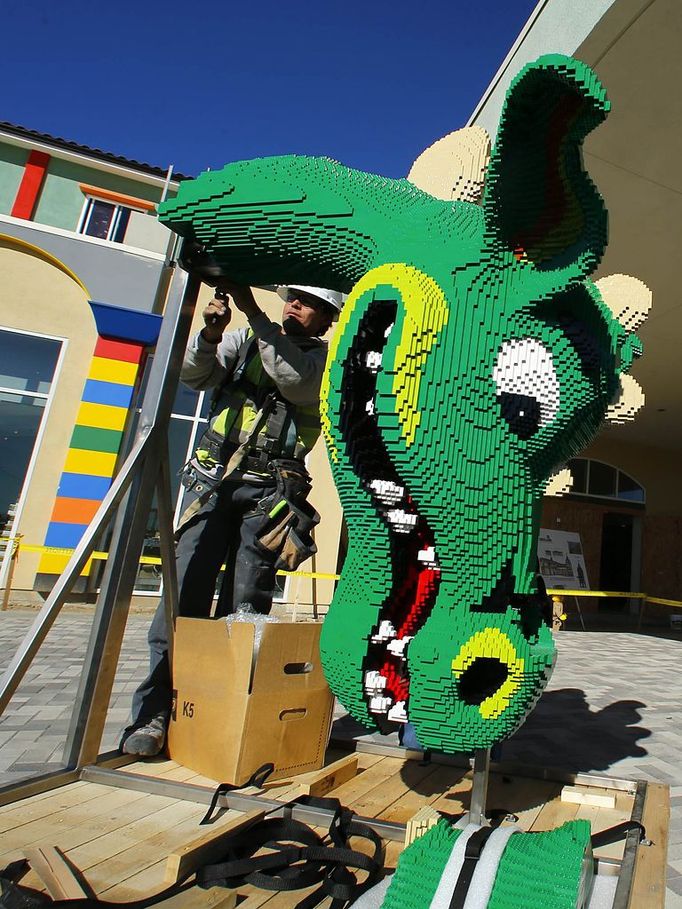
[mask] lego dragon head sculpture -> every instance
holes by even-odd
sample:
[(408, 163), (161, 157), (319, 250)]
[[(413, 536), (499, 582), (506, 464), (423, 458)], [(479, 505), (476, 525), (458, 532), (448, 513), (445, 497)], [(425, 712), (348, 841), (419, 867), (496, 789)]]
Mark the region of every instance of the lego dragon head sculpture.
[[(591, 441), (609, 408), (614, 419), (627, 419), (636, 408), (637, 387), (625, 373), (642, 348), (633, 333), (649, 303), (645, 286), (624, 276), (590, 282), (607, 242), (607, 218), (602, 200), (583, 168), (580, 148), (585, 135), (606, 117), (609, 102), (593, 71), (578, 61), (553, 54), (525, 67), (510, 86), (491, 158), (481, 131), (462, 131), (442, 140), (418, 160), (409, 179), (393, 180), (355, 171), (328, 159), (287, 156), (239, 162), (181, 185), (177, 198), (160, 206), (161, 220), (199, 246), (212, 271), (249, 284), (303, 283), (351, 292), (332, 341), (322, 395), (322, 417), (331, 465), (349, 530), (348, 554), (322, 634), (322, 658), (331, 688), (357, 720), (383, 729), (410, 719), (423, 746), (448, 752), (487, 747), (515, 731), (539, 697), (553, 666), (555, 651), (537, 584), (536, 548), (541, 502), (553, 472)], [(433, 155), (452, 161), (453, 179), (446, 185), (432, 180)]]

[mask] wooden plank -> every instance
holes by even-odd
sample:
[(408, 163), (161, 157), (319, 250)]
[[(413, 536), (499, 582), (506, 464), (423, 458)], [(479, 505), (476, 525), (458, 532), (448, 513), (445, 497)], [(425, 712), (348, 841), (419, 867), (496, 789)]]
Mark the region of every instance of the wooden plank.
[(82, 804), (93, 799), (100, 798), (111, 791), (109, 787), (93, 783), (77, 782), (46, 793), (42, 793), (23, 800), (0, 807), (0, 833), (17, 828), (38, 818), (43, 819), (73, 805)]
[(551, 830), (561, 825), (567, 821), (575, 818), (579, 808), (578, 804), (564, 803), (557, 797), (543, 806), (537, 817), (530, 828), (531, 832), (544, 831)]
[[(423, 766), (416, 763), (399, 760), (398, 765), (388, 776), (377, 780), (375, 785), (361, 795), (354, 793), (352, 799), (346, 799), (346, 804), (350, 804), (355, 813), (369, 817), (385, 817), (391, 805), (412, 790), (418, 789), (430, 775), (435, 772), (436, 766), (431, 764)], [(336, 795), (340, 798), (341, 786)], [(374, 767), (383, 767), (381, 763)]]
[(151, 796), (147, 794), (128, 790), (112, 790), (106, 786), (105, 795), (82, 804), (73, 805), (42, 818), (36, 818), (28, 823), (5, 832), (2, 837), (0, 858), (6, 859), (6, 852), (34, 845), (57, 845), (66, 851), (98, 835), (120, 827), (138, 818), (174, 802), (172, 798), (164, 796)]
[[(443, 798), (443, 793), (450, 791), (451, 787), (456, 786), (462, 781), (462, 770), (448, 766), (434, 764), (431, 773), (395, 800), (386, 810), (381, 812), (382, 819), (398, 823), (406, 823), (418, 812), (421, 807), (438, 802)], [(448, 808), (434, 809), (459, 814), (459, 811), (448, 804)]]
[(254, 810), (240, 816), (236, 817), (196, 838), (168, 857), (165, 876), (165, 883), (172, 884), (186, 877), (204, 864), (214, 862), (225, 854), (226, 846), (226, 841), (236, 833), (254, 825), (265, 817), (265, 812), (261, 810)]
[(93, 896), (92, 891), (82, 883), (58, 847), (34, 847), (26, 851), (26, 856), (32, 869), (44, 883), (49, 894), (54, 900), (87, 898)]
[[(599, 832), (631, 819), (634, 802), (634, 797), (626, 792), (615, 792), (616, 806), (614, 810), (604, 809), (598, 809), (592, 827), (592, 833)], [(595, 850), (595, 857), (602, 859), (611, 859), (622, 860), (625, 842), (621, 841), (604, 846)]]
[(348, 755), (317, 771), (300, 775), (297, 779), (292, 781), (296, 783), (299, 790), (299, 795), (307, 795), (315, 797), (324, 797), (343, 783), (357, 776), (358, 764), (357, 755)]
[(459, 774), (459, 779), (455, 779), (447, 789), (439, 796), (431, 802), (431, 807), (438, 811), (458, 816), (464, 813), (469, 808), (472, 784), (470, 772), (460, 769)]
[(669, 787), (665, 784), (649, 782), (647, 788), (642, 820), (646, 830), (647, 839), (653, 844), (649, 846), (640, 845), (637, 850), (634, 879), (628, 906), (634, 909), (641, 907), (648, 909), (663, 909), (665, 903), (668, 832), (670, 809)]
[[(148, 807), (144, 815), (130, 823), (91, 838), (69, 851), (69, 857), (84, 871), (98, 864), (109, 860), (139, 843), (143, 843), (146, 839), (162, 830), (171, 829), (173, 824), (177, 822), (177, 800), (169, 800), (167, 805), (156, 810), (152, 810)], [(200, 829), (198, 823), (200, 818), (196, 816), (195, 834)], [(234, 812), (229, 816), (237, 816)]]
[(233, 909), (237, 904), (237, 891), (216, 887), (205, 890), (198, 887), (192, 887), (155, 904), (158, 909)]
[(353, 806), (356, 800), (384, 781), (394, 772), (402, 766), (402, 760), (380, 756), (380, 759), (364, 769), (362, 767), (362, 755), (358, 773), (354, 778), (338, 786), (334, 794), (344, 806)]
[(561, 788), (561, 784), (504, 774), (492, 774), (488, 802), (489, 808), (515, 815), (517, 819), (514, 823), (524, 831), (530, 830), (546, 803), (559, 795)]
[(139, 831), (146, 834), (145, 838), (120, 851), (114, 856), (103, 856), (101, 860), (88, 869), (88, 878), (93, 887), (100, 893), (106, 894), (106, 899), (128, 900), (163, 889), (167, 855), (180, 847), (200, 830), (199, 824), (203, 811), (202, 806), (177, 801), (165, 811), (164, 827), (159, 827), (157, 817), (153, 814), (137, 823)]
[(588, 786), (564, 786), (561, 792), (561, 801), (600, 808), (615, 809), (615, 792), (606, 789)]

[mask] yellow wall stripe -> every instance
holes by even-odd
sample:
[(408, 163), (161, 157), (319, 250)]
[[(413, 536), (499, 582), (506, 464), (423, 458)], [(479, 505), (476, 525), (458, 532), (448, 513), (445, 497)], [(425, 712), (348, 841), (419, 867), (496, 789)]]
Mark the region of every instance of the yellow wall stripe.
[(123, 430), (128, 413), (126, 408), (109, 405), (98, 404), (82, 402), (77, 415), (76, 424), (98, 428)]
[(103, 477), (112, 477), (116, 462), (116, 454), (79, 449), (69, 449), (66, 456), (64, 472), (84, 474)]
[(131, 386), (134, 384), (138, 368), (138, 364), (101, 357), (94, 356), (91, 363), (88, 378)]

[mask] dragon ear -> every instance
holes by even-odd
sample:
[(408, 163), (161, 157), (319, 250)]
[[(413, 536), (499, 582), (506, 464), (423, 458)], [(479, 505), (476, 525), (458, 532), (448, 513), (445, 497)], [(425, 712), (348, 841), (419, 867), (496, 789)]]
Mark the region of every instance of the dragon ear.
[(609, 107), (604, 90), (591, 69), (577, 60), (559, 55), (547, 55), (526, 66), (513, 81), (508, 91), (487, 175), (484, 202), (486, 222), (494, 237), (514, 253), (519, 260), (526, 261), (564, 281), (584, 276), (594, 270), (602, 257), (607, 237), (606, 212), (601, 198), (582, 165), (581, 146), (586, 135), (606, 117)]
[(448, 201), (461, 201), (473, 203), (480, 203), (483, 191), (485, 173), (490, 157), (490, 138), (483, 128), (474, 126), (461, 129), (448, 134), (426, 149), (415, 161), (408, 175), (407, 179), (420, 189), (436, 198)]

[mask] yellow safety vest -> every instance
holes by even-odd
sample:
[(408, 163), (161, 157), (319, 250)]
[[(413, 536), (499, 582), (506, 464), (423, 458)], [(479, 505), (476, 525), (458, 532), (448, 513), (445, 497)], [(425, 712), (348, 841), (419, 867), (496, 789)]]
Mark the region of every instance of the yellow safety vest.
[(232, 452), (248, 438), (258, 414), (270, 394), (275, 396), (274, 407), (257, 434), (251, 441), (251, 449), (255, 452), (267, 451), (272, 458), (287, 457), (303, 459), (316, 442), (321, 430), (318, 404), (302, 406), (286, 401), (269, 375), (264, 370), (255, 338), (249, 333), (239, 352), (234, 372), (215, 392), (209, 420), (209, 428), (202, 438), (194, 455), (202, 466), (211, 470), (218, 464), (226, 464)]

